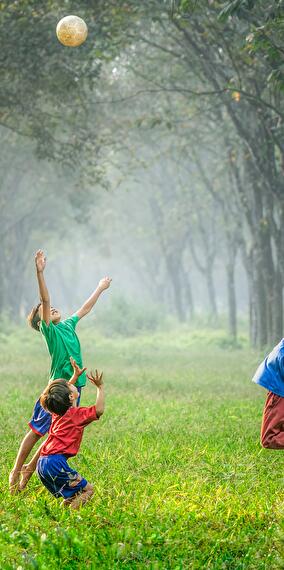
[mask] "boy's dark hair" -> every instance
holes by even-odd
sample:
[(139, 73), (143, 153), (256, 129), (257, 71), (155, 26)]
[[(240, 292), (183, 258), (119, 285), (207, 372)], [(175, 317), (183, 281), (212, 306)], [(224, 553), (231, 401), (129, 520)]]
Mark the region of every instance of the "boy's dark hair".
[(41, 305), (41, 301), (37, 306), (33, 307), (33, 308), (27, 318), (27, 320), (31, 327), (35, 330), (39, 332), (40, 332), (40, 330), (38, 324), (40, 322), (41, 318), (40, 319), (39, 309)]
[(62, 379), (51, 381), (42, 394), (40, 398), (40, 403), (43, 408), (50, 412), (58, 415), (63, 416), (70, 407), (71, 407), (72, 403), (70, 399), (70, 390), (67, 381)]

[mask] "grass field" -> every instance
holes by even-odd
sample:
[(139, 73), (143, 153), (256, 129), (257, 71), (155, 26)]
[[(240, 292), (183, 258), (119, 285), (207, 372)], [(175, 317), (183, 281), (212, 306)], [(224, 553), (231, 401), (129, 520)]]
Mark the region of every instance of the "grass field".
[[(259, 443), (259, 430), (265, 393), (249, 381), (260, 357), (247, 347), (236, 349), (227, 348), (224, 332), (180, 331), (130, 339), (105, 339), (94, 336), (87, 327), (80, 334), (86, 364), (105, 370), (107, 399), (106, 413), (100, 421), (86, 428), (80, 454), (70, 462), (95, 486), (94, 499), (78, 512), (66, 511), (42, 486), (35, 475), (26, 491), (14, 497), (10, 496), (7, 489), (7, 477), (35, 401), (47, 380), (49, 360), (40, 335), (23, 329), (1, 338), (1, 436), (0, 569), (80, 570), (100, 568), (107, 569), (215, 569), (243, 570), (281, 568), (284, 461), (282, 452), (262, 450)], [(93, 404), (96, 390), (89, 385), (83, 394), (82, 405)]]

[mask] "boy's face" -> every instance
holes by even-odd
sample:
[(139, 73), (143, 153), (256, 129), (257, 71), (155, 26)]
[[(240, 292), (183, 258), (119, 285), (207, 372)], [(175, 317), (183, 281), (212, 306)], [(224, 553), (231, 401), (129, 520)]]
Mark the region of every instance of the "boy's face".
[(70, 391), (70, 399), (72, 402), (72, 406), (74, 407), (76, 406), (76, 402), (79, 396), (79, 393), (76, 387), (72, 384), (67, 383)]
[[(50, 310), (50, 319), (54, 324), (58, 324), (59, 323), (61, 319), (61, 315), (60, 311), (53, 307), (51, 307)], [(42, 304), (39, 308), (39, 313), (41, 320), (42, 318), (43, 313), (42, 308)]]

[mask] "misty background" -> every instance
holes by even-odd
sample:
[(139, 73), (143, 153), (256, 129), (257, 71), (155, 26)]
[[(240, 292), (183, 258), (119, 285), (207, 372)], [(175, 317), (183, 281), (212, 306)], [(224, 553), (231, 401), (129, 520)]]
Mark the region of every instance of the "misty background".
[[(25, 1), (0, 3), (1, 46), (0, 127), (1, 144), (0, 167), (1, 253), (0, 311), (4, 329), (7, 319), (22, 322), (38, 298), (33, 253), (41, 247), (47, 255), (46, 279), (53, 303), (67, 315), (79, 308), (105, 274), (113, 278), (111, 289), (98, 306), (98, 315), (105, 333), (129, 334), (185, 323), (195, 327), (201, 322), (215, 326), (224, 325), (233, 341), (238, 338), (238, 321), (247, 332), (252, 345), (263, 346), (283, 336), (283, 249), (284, 245), (283, 130), (283, 45), (281, 2), (167, 2), (155, 0), (148, 2), (46, 2), (44, 6)], [(89, 37), (81, 48), (63, 48), (55, 37), (56, 22), (69, 12), (83, 17), (89, 26)]]

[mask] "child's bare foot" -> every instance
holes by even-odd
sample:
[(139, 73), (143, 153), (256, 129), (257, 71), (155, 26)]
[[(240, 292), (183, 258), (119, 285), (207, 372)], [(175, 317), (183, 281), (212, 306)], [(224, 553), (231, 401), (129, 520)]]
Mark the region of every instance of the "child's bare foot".
[(20, 471), (11, 470), (10, 474), (9, 475), (9, 488), (10, 492), (12, 495), (17, 493), (19, 490), (19, 485)]
[(29, 465), (23, 465), (20, 475), (21, 475), (21, 479), (19, 484), (18, 487), (19, 491), (21, 491), (25, 489), (28, 482), (32, 475), (34, 471), (34, 470), (29, 467)]
[(84, 492), (84, 491), (80, 494), (78, 494), (70, 504), (70, 508), (74, 510), (76, 510), (78, 509), (84, 504), (90, 500), (93, 494), (94, 493)]
[(65, 499), (62, 504), (67, 507), (68, 506), (73, 509), (76, 510), (80, 508), (85, 503), (90, 500), (93, 494), (93, 486), (89, 483), (88, 483), (81, 493), (78, 493), (69, 499)]

